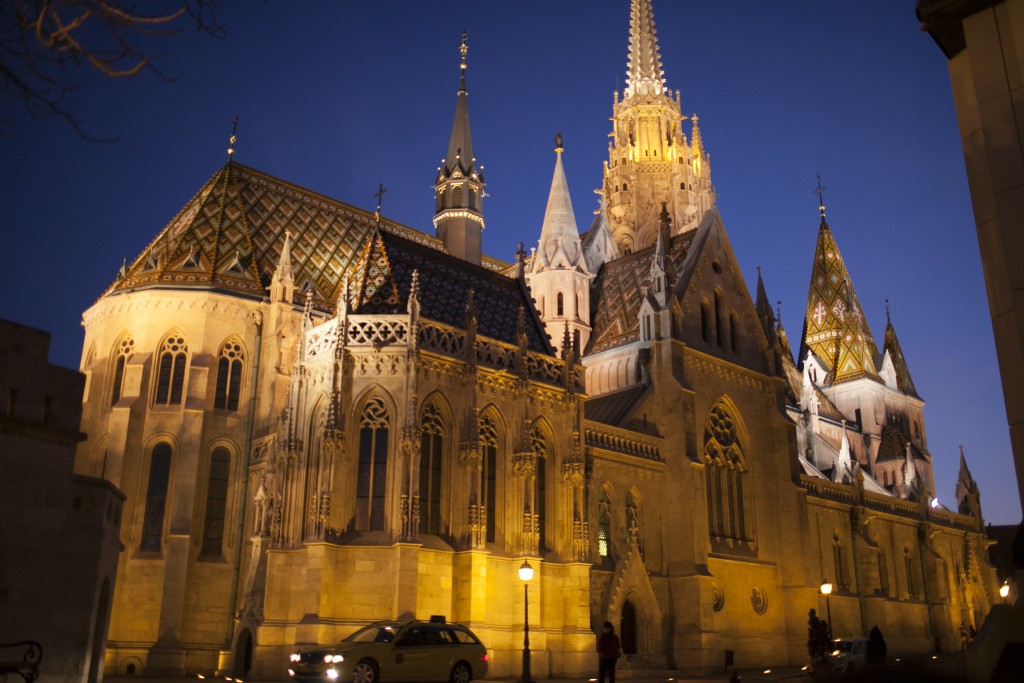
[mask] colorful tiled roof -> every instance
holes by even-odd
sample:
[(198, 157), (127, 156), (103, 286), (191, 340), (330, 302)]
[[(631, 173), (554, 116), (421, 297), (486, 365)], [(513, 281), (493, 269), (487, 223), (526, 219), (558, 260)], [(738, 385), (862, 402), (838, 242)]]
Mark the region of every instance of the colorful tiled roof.
[(469, 290), (473, 290), (478, 334), (511, 344), (517, 344), (517, 326), (520, 305), (524, 308), (528, 346), (531, 350), (552, 355), (554, 352), (524, 284), (517, 278), (511, 278), (441, 252), (431, 247), (388, 232), (375, 231), (369, 237), (353, 270), (353, 278), (349, 293), (351, 312), (360, 314), (405, 312), (414, 269), (419, 271), (421, 317), (458, 328), (464, 328)]
[[(321, 310), (333, 310), (345, 275), (358, 257), (375, 225), (373, 214), (294, 185), (232, 161), (219, 170), (108, 288), (105, 296), (148, 287), (214, 289), (262, 299), (284, 245), (286, 231), (291, 234), (296, 304), (303, 303), (307, 289), (313, 288), (313, 306)], [(444, 248), (436, 238), (385, 220), (380, 225), (385, 232), (394, 232), (435, 249)], [(495, 261), (487, 266), (505, 265)]]
[(919, 398), (902, 351), (894, 328), (888, 318), (884, 338), (884, 352), (889, 353), (895, 372), (898, 389), (907, 395)]
[(909, 438), (900, 427), (886, 423), (882, 428), (878, 453), (876, 458), (877, 462), (906, 459), (906, 446), (909, 441), (912, 455), (915, 459), (923, 459), (923, 455), (919, 449), (913, 445)]
[[(643, 301), (643, 288), (649, 284), (651, 267), (655, 254), (655, 246), (627, 255), (604, 264), (599, 272), (591, 295), (593, 331), (587, 353), (596, 353), (618, 347), (640, 339), (639, 311)], [(683, 264), (697, 231), (694, 230), (672, 237), (669, 257), (675, 273), (683, 273)]]

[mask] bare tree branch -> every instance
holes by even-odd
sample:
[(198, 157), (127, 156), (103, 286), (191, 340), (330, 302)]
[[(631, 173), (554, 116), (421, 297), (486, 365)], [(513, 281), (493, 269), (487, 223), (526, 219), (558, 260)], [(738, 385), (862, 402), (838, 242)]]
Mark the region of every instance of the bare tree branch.
[[(146, 70), (165, 80), (172, 80), (154, 65), (161, 55), (153, 53), (153, 43), (159, 39), (179, 33), (189, 25), (218, 39), (224, 36), (224, 27), (216, 18), (217, 0), (166, 0), (166, 5), (153, 12), (139, 12), (130, 0), (0, 0), (0, 103), (6, 107), (16, 101), (31, 118), (55, 117), (64, 119), (83, 138), (98, 140), (84, 130), (82, 121), (67, 102), (68, 96), (79, 87), (79, 70), (85, 66), (111, 78), (131, 78)], [(9, 113), (0, 117), (0, 136), (14, 122)]]

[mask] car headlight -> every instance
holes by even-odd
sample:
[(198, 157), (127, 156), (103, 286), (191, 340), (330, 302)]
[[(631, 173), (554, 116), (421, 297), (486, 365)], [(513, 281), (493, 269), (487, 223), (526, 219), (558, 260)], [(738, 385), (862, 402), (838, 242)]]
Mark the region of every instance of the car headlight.
[(338, 671), (332, 668), (325, 672), (328, 678), (333, 680), (339, 677)]
[(324, 662), (328, 664), (334, 663), (338, 663), (344, 661), (344, 657), (339, 654), (331, 655), (333, 654), (326, 654), (324, 657)]
[(300, 654), (296, 653), (292, 653), (289, 658), (291, 662), (298, 662), (302, 659), (301, 658)]

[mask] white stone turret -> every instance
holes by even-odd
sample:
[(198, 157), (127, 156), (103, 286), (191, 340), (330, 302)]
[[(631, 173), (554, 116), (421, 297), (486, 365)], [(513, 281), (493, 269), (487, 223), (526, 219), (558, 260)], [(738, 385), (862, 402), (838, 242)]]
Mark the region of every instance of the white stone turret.
[(580, 349), (585, 349), (591, 333), (590, 314), (590, 283), (594, 276), (589, 270), (583, 251), (568, 189), (562, 161), (563, 148), (561, 134), (556, 136), (556, 162), (539, 242), (525, 276), (541, 317), (551, 339), (560, 340), (567, 323), (571, 333), (579, 334)]

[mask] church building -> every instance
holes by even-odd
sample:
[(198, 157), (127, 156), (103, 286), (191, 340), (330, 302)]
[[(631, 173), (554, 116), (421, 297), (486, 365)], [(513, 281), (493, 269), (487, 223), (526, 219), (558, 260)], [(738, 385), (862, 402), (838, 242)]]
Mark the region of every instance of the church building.
[[(835, 636), (863, 637), (877, 623), (894, 654), (956, 648), (959, 623), (980, 624), (997, 598), (994, 570), (987, 561), (979, 493), (962, 454), (956, 511), (937, 504), (923, 406), (890, 319), (879, 349), (840, 252), (841, 220), (833, 231), (822, 203), (813, 262), (778, 267), (810, 267), (805, 325), (792, 346), (759, 276), (753, 297), (742, 274), (712, 191), (709, 145), (664, 76), (651, 0), (631, 0), (626, 85), (612, 102), (611, 135), (596, 218), (581, 234), (569, 195), (559, 135), (545, 217), (511, 264), (482, 254), (485, 180), (471, 140), (465, 40), (446, 156), (434, 176), (433, 236), (228, 159), (84, 313), (86, 386), (76, 472), (109, 480), (127, 495), (120, 524), (121, 553), (109, 613), (107, 672), (170, 675), (222, 673), (281, 679), (296, 648), (337, 641), (372, 620), (445, 617), (469, 626), (487, 644), (492, 678), (519, 675), (526, 594), (534, 676), (583, 676), (594, 670), (595, 631), (607, 619), (620, 631), (627, 668), (691, 673), (806, 661), (807, 611), (827, 609), (820, 585), (832, 583), (828, 606)], [(536, 572), (525, 593), (516, 572), (526, 561)]]

